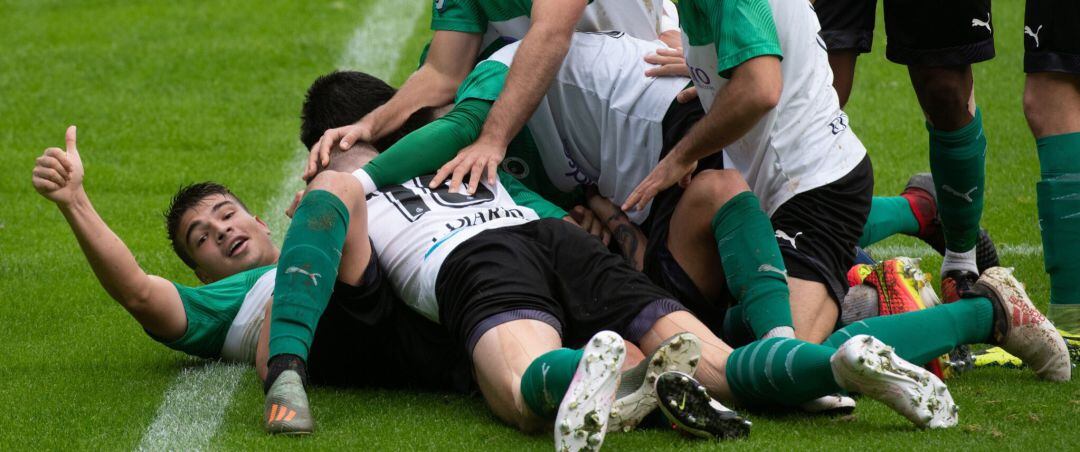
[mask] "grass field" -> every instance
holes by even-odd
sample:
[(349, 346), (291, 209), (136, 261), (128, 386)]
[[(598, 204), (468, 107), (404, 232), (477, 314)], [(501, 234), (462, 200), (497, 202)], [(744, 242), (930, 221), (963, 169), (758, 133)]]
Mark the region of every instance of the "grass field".
[[(167, 2), (0, 0), (0, 159), (0, 444), (0, 449), (264, 449), (270, 447), (396, 449), (550, 449), (550, 435), (528, 437), (498, 423), (478, 398), (444, 394), (318, 389), (311, 392), (319, 433), (301, 440), (268, 437), (261, 430), (262, 391), (251, 369), (189, 359), (154, 343), (98, 285), (60, 214), (29, 185), (33, 160), (45, 147), (62, 145), (65, 125), (78, 124), (88, 192), (101, 214), (149, 272), (190, 284), (197, 281), (169, 249), (160, 213), (179, 184), (209, 179), (227, 183), (281, 232), (283, 197), (296, 187), (298, 111), (306, 86), (318, 75), (337, 67), (353, 67), (400, 81), (409, 73), (427, 36), (424, 0), (358, 1), (214, 0)], [(925, 433), (874, 401), (862, 401), (855, 415), (839, 419), (755, 414), (751, 439), (721, 445), (687, 440), (662, 430), (611, 435), (604, 444), (609, 450), (738, 448), (829, 449), (1080, 449), (1080, 435), (1069, 426), (1080, 417), (1080, 383), (1045, 384), (1026, 371), (980, 370), (948, 382), (962, 409), (959, 428)], [(1014, 267), (1039, 305), (1045, 307), (1048, 281), (1042, 269), (1033, 193), (1038, 170), (1033, 143), (1021, 113), (1022, 1), (994, 3), (998, 57), (976, 67), (977, 95), (990, 141), (987, 204), (983, 223), (1003, 247), (1003, 262)], [(884, 61), (881, 25), (874, 53), (861, 59), (849, 111), (853, 127), (870, 150), (875, 166), (878, 194), (896, 194), (911, 173), (927, 170), (926, 133), (904, 68)], [(896, 252), (927, 255), (917, 242), (894, 238), (877, 247), (878, 257)], [(935, 270), (941, 260), (929, 255), (923, 267)]]

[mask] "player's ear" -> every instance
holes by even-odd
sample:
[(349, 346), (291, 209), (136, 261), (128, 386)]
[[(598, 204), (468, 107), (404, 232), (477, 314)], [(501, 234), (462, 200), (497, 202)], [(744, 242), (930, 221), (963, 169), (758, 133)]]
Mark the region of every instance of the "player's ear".
[(266, 222), (262, 220), (259, 216), (253, 216), (256, 221), (261, 227), (266, 234), (270, 236), (271, 232), (270, 228)]

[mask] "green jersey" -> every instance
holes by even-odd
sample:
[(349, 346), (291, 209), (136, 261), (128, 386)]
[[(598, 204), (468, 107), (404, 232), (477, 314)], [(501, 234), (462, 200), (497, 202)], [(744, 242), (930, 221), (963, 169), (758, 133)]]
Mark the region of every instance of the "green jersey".
[(174, 282), (182, 301), (187, 319), (187, 325), (184, 335), (175, 341), (167, 342), (154, 338), (171, 348), (188, 354), (205, 358), (220, 358), (231, 361), (254, 363), (256, 346), (264, 317), (264, 309), (272, 297), (275, 278), (275, 266), (266, 266), (239, 273), (207, 285), (196, 287), (189, 287)]
[[(432, 30), (454, 31), (479, 34), (485, 34), (485, 45), (499, 36), (522, 40), (531, 25), (531, 15), (533, 4), (532, 0), (434, 0), (431, 26)], [(592, 32), (618, 30), (640, 39), (655, 40), (664, 31), (675, 28), (679, 18), (670, 16), (675, 14), (673, 10), (664, 8), (668, 0), (588, 0), (588, 5), (576, 27), (578, 31)]]

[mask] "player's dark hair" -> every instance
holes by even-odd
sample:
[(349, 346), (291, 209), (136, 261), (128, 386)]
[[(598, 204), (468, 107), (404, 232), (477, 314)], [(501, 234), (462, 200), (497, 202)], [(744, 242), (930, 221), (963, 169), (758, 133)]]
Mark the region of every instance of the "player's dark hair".
[(175, 252), (185, 264), (194, 269), (196, 265), (192, 258), (188, 255), (177, 236), (181, 218), (188, 211), (204, 199), (212, 195), (222, 195), (232, 198), (247, 212), (247, 208), (241, 200), (226, 187), (214, 182), (207, 181), (187, 185), (180, 187), (173, 197), (168, 208), (163, 213), (166, 222), (167, 236)]
[[(300, 138), (301, 142), (309, 149), (318, 141), (326, 130), (353, 124), (372, 111), (389, 100), (396, 93), (396, 89), (374, 76), (359, 71), (336, 71), (322, 76), (315, 80), (309, 88), (302, 108)], [(431, 109), (425, 108), (413, 114), (399, 130), (372, 144), (380, 153), (406, 135), (433, 120)]]

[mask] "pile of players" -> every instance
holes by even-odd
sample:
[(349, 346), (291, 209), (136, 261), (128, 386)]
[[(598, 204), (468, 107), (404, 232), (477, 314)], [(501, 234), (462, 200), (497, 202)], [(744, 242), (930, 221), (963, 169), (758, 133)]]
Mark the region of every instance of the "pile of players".
[[(62, 210), (102, 285), (159, 342), (192, 355), (255, 363), (266, 389), (265, 428), (272, 433), (311, 433), (315, 427), (304, 388), (311, 384), (478, 391), (498, 418), (527, 432), (553, 426), (557, 450), (598, 450), (608, 430), (630, 430), (657, 409), (685, 432), (713, 438), (746, 437), (751, 423), (723, 405), (833, 412), (854, 409), (851, 393), (878, 400), (921, 427), (955, 426), (958, 410), (941, 378), (939, 357), (964, 344), (994, 343), (1006, 359), (1021, 360), (1044, 380), (1065, 381), (1071, 377), (1070, 354), (1060, 332), (1036, 309), (1010, 270), (998, 266), (992, 243), (980, 228), (987, 143), (974, 99), (971, 64), (994, 56), (989, 1), (938, 2), (930, 19), (886, 0), (890, 60), (906, 65), (927, 120), (931, 174), (916, 176), (898, 197), (874, 197), (871, 161), (844, 111), (858, 53), (869, 51), (874, 21), (873, 2), (818, 0), (816, 13), (809, 3), (775, 0), (621, 2), (617, 0), (436, 0), (427, 59), (398, 91), (363, 72), (335, 72), (315, 80), (302, 107), (301, 141), (311, 150), (304, 189), (290, 209), (292, 220), (280, 251), (271, 241), (269, 228), (223, 185), (200, 182), (180, 189), (165, 215), (174, 250), (206, 285), (191, 288), (146, 274), (97, 214), (85, 194), (74, 126), (67, 132), (67, 149), (48, 148), (34, 169), (34, 186)], [(1080, 328), (1080, 278), (1065, 260), (1078, 245), (1075, 213), (1080, 185), (1080, 103), (1080, 39), (1072, 39), (1080, 8), (1059, 0), (1028, 0), (1025, 111), (1038, 141), (1043, 180), (1038, 183), (1039, 209), (1051, 286), (1051, 312), (1060, 327)], [(945, 255), (941, 269), (944, 304), (932, 307), (917, 263), (906, 258), (855, 268), (856, 249), (897, 233), (920, 237)], [(869, 304), (851, 300), (852, 283), (874, 288)]]

